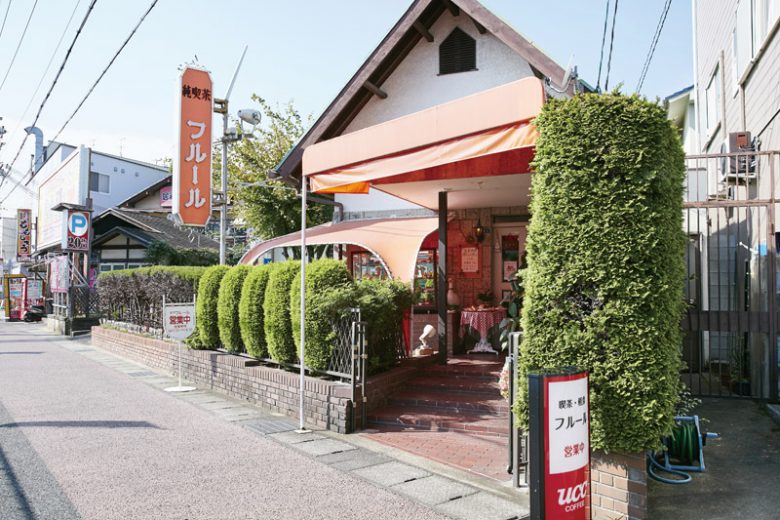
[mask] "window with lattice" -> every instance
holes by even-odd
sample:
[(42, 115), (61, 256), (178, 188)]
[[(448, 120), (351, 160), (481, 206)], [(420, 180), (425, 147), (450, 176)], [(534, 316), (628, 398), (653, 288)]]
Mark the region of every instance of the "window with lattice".
[(449, 74), (476, 70), (476, 40), (459, 28), (455, 28), (445, 40), (441, 44), (439, 48), (439, 75)]

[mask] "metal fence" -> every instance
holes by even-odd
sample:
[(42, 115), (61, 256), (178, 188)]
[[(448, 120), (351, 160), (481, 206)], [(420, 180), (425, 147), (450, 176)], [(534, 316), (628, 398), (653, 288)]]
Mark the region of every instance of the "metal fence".
[(681, 377), (695, 395), (754, 398), (778, 400), (778, 324), (780, 320), (777, 283), (778, 279), (777, 192), (780, 169), (780, 151), (761, 151), (690, 156), (686, 159), (687, 173), (683, 214), (683, 227), (688, 240), (686, 255), (687, 273), (685, 291), (688, 308), (683, 324), (684, 338), (682, 355), (686, 366)]
[(52, 308), (53, 314), (59, 318), (65, 319), (76, 318), (99, 318), (101, 315), (99, 297), (96, 290), (87, 286), (72, 286), (65, 292), (52, 293)]
[(515, 416), (513, 412), (513, 406), (518, 395), (519, 372), (518, 368), (519, 354), (519, 347), (522, 340), (522, 332), (515, 332), (510, 334), (509, 341), (509, 352), (506, 359), (509, 364), (509, 398), (510, 408), (509, 419), (510, 436), (508, 448), (509, 461), (508, 466), (508, 472), (512, 474), (512, 483), (514, 487), (527, 486), (529, 481), (528, 476), (529, 468), (528, 437), (527, 433), (516, 425)]

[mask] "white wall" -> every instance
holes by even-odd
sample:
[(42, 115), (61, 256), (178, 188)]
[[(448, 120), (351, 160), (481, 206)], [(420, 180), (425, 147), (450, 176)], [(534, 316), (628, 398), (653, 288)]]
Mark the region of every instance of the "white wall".
[(0, 252), (6, 271), (10, 271), (16, 263), (17, 231), (17, 222), (16, 218), (10, 217), (0, 217)]
[(109, 193), (101, 193), (94, 191), (95, 187), (91, 193), (95, 215), (102, 213), (105, 209), (113, 207), (145, 188), (163, 179), (169, 175), (167, 168), (148, 164), (93, 151), (91, 155), (91, 166), (90, 171), (109, 176)]
[[(349, 133), (475, 93), (533, 75), (530, 65), (492, 34), (479, 34), (469, 17), (464, 14), (454, 17), (447, 10), (430, 29), (435, 41), (421, 40), (381, 87), (389, 95), (385, 100), (374, 95), (343, 133)], [(439, 75), (439, 46), (456, 26), (475, 39), (477, 43), (477, 71)], [(343, 203), (347, 212), (383, 211), (398, 209), (421, 209), (418, 206), (372, 189), (368, 195), (336, 195), (336, 201)]]

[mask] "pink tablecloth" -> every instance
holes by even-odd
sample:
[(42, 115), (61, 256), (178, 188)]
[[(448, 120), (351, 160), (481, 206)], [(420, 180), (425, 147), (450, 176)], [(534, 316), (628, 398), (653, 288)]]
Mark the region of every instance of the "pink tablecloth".
[(461, 327), (463, 330), (467, 326), (471, 327), (477, 331), (482, 338), (486, 337), (489, 330), (494, 326), (500, 323), (506, 316), (506, 310), (503, 308), (468, 311), (464, 310), (461, 314)]

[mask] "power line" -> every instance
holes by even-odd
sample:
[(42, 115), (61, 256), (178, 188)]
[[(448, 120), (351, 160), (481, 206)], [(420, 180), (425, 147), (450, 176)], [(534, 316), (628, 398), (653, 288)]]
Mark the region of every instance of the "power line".
[[(65, 55), (56, 75), (37, 112), (31, 127), (35, 126), (42, 112), (44, 107), (60, 77), (68, 61), (72, 51), (95, 5), (97, 0), (92, 0), (84, 17)], [(9, 172), (20, 156), (29, 134), (26, 133), (15, 155), (8, 168)], [(3, 199), (0, 204), (7, 199), (20, 183), (21, 178)], [(6, 177), (0, 180), (0, 189), (2, 186)]]
[(131, 32), (93, 84), (87, 93), (70, 116), (61, 127), (52, 140), (56, 140), (73, 118), (78, 112), (107, 72), (120, 54), (132, 38), (140, 26), (159, 1), (160, 0), (153, 0), (148, 9), (147, 9)]
[(636, 93), (640, 92), (646, 77), (652, 59), (669, 11), (672, 0), (667, 0), (658, 23), (655, 33), (651, 42), (651, 46), (642, 69), (636, 89)]
[(0, 26), (0, 37), (2, 36), (4, 28), (6, 24), (6, 22), (10, 8), (11, 4), (11, 0), (9, 0), (8, 3), (5, 14), (3, 19), (2, 26)]
[[(149, 7), (138, 22), (112, 58), (80, 102), (74, 111), (51, 140), (55, 141), (77, 113), (86, 101), (110, 68), (137, 31), (140, 26), (159, 1), (160, 0), (153, 0)], [(19, 185), (21, 180), (16, 183), (0, 202), (1, 206)], [(48, 98), (48, 93), (46, 98), (42, 104), (38, 116)], [(93, 0), (91, 5), (90, 10), (96, 1), (97, 0)], [(60, 74), (58, 73), (55, 83)], [(69, 48), (68, 56), (71, 51)]]
[(605, 10), (605, 15), (603, 31), (601, 47), (596, 89), (598, 92), (600, 89), (600, 80), (602, 71), (602, 67), (604, 55), (604, 51), (609, 15), (609, 10), (610, 0), (607, 0)]
[[(22, 124), (22, 121), (25, 117), (46, 76), (61, 45), (79, 6), (82, 0), (77, 0), (72, 12), (60, 37), (58, 42), (38, 83), (25, 108), (22, 113), (16, 126), (10, 135), (14, 136)], [(0, 181), (0, 188), (2, 185), (2, 181)]]
[[(39, 0), (35, 0), (29, 16), (20, 39), (4, 77), (0, 85), (0, 91), (1, 91), (9, 75), (18, 53), (24, 39), (37, 5), (38, 1)], [(10, 7), (10, 0), (9, 5)]]
[(613, 49), (615, 31), (616, 19), (616, 15), (618, 7), (619, 0), (615, 0), (615, 3), (612, 20), (612, 24), (610, 42), (610, 46), (607, 67), (605, 82), (605, 91), (608, 91), (609, 77), (611, 69), (611, 64)]

